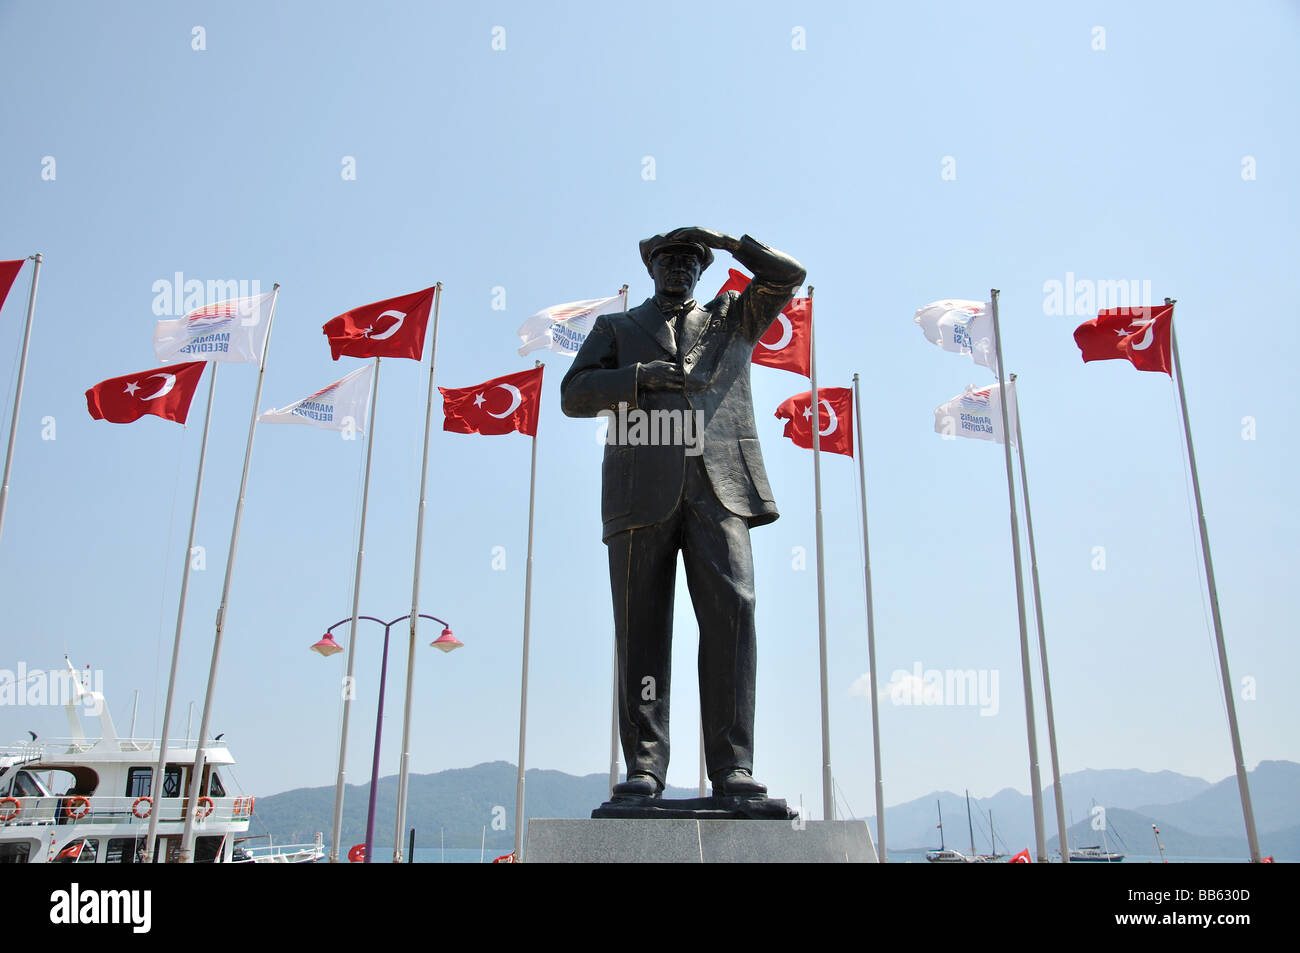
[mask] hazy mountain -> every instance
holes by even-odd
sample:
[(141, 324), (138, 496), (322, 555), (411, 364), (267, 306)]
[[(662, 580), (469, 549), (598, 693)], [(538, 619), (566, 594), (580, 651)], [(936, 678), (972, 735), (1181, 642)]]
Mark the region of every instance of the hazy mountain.
[[(406, 828), (417, 828), (417, 847), (436, 847), (441, 830), (447, 847), (478, 847), (485, 835), (487, 847), (507, 851), (514, 845), (516, 768), (512, 763), (500, 761), (410, 777)], [(311, 842), (318, 830), (329, 843), (333, 818), (334, 787), (299, 788), (257, 799), (250, 834), (271, 833), (277, 843)], [(608, 799), (608, 774), (595, 774), (579, 777), (556, 771), (531, 769), (525, 775), (526, 817), (589, 818), (591, 811)], [(345, 786), (341, 844), (348, 846), (364, 842), (369, 793), (369, 783)], [(374, 844), (391, 848), (396, 818), (397, 776), (379, 779)], [(667, 797), (695, 797), (698, 793), (695, 789), (668, 788)]]
[[(1159, 825), (1167, 851), (1176, 849), (1180, 856), (1228, 857), (1249, 856), (1235, 775), (1216, 784), (1168, 771), (1149, 772), (1133, 769), (1089, 770), (1064, 775), (1061, 782), (1066, 796), (1068, 830), (1072, 845), (1100, 843), (1100, 836), (1093, 828), (1092, 801), (1106, 809), (1106, 818), (1124, 837), (1137, 836), (1136, 854), (1155, 854), (1151, 823)], [(965, 851), (971, 849), (965, 797), (951, 792), (938, 792), (886, 809), (886, 833), (889, 849), (931, 848), (940, 846), (936, 800), (942, 809), (945, 845)], [(1287, 830), (1300, 824), (1300, 764), (1268, 760), (1250, 772), (1251, 793), (1264, 852), (1292, 858), (1294, 836)], [(990, 851), (988, 811), (992, 808), (998, 853), (1013, 853), (1034, 844), (1032, 805), (1030, 797), (1008, 788), (991, 797), (970, 800), (977, 853)], [(1052, 844), (1057, 842), (1053, 787), (1047, 786), (1043, 799), (1045, 829)], [(1276, 830), (1278, 838), (1263, 836)], [(868, 818), (874, 830), (874, 815)]]
[[(1073, 823), (1068, 832), (1073, 846), (1102, 843), (1091, 808), (1093, 800), (1105, 809), (1105, 821), (1121, 852), (1153, 856), (1156, 849), (1150, 825), (1158, 824), (1168, 857), (1244, 858), (1248, 855), (1235, 776), (1215, 784), (1167, 771), (1087, 770), (1062, 778)], [(441, 830), (449, 847), (478, 847), (485, 833), (488, 848), (504, 853), (513, 845), (516, 768), (508, 762), (501, 761), (411, 777), (407, 827), (417, 828), (417, 846), (437, 846)], [(1031, 799), (1009, 787), (988, 798), (972, 798), (969, 828), (964, 795), (941, 791), (887, 809), (887, 837), (890, 850), (924, 849), (940, 846), (936, 801), (941, 805), (946, 846), (969, 851), (973, 826), (977, 853), (990, 850), (989, 813), (992, 809), (998, 853), (1014, 853), (1034, 843)], [(1265, 761), (1249, 775), (1263, 852), (1286, 858), (1300, 858), (1300, 763)], [(272, 833), (277, 843), (309, 842), (319, 830), (329, 839), (334, 799), (334, 787), (300, 788), (257, 800), (251, 834)], [(535, 769), (526, 772), (527, 817), (586, 817), (607, 798), (608, 776), (602, 773), (578, 777), (561, 772)], [(344, 805), (342, 845), (348, 846), (364, 841), (369, 786), (348, 785)], [(395, 821), (397, 780), (394, 775), (380, 780), (374, 843), (390, 849)], [(1044, 821), (1050, 844), (1055, 844), (1056, 821), (1051, 787), (1044, 793)], [(669, 788), (669, 797), (694, 797), (694, 789)]]
[[(1237, 780), (1234, 774), (1193, 797), (1184, 799), (1153, 800), (1137, 808), (1141, 813), (1157, 815), (1176, 825), (1187, 829), (1245, 838), (1245, 828)], [(1300, 764), (1283, 761), (1263, 761), (1249, 775), (1251, 799), (1257, 830), (1260, 834), (1288, 827), (1297, 823), (1297, 803), (1300, 799)]]

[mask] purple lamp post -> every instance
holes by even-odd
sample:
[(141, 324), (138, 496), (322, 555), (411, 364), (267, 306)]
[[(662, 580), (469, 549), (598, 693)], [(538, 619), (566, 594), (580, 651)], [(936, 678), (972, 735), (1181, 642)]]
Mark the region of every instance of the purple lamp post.
[[(400, 622), (407, 622), (411, 619), (408, 614), (386, 623), (377, 618), (369, 616), (358, 616), (359, 620), (372, 621), (384, 626), (384, 639), (379, 688), (374, 746), (365, 842), (364, 864), (371, 862), (379, 767), (390, 628)], [(430, 645), (446, 653), (463, 646), (461, 642), (455, 638), (448, 624), (443, 619), (420, 613), (418, 617), (437, 622), (444, 626), (442, 634)], [(330, 626), (320, 640), (311, 646), (312, 650), (325, 657), (335, 654), (343, 650), (333, 638), (332, 631), (337, 627), (351, 622), (351, 616)], [(333, 849), (337, 852), (338, 844)]]

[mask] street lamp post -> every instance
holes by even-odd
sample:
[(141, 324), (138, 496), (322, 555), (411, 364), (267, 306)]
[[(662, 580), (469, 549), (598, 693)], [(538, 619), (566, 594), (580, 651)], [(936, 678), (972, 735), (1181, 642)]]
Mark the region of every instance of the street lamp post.
[[(375, 735), (366, 829), (364, 863), (371, 863), (379, 769), (389, 641), (389, 634), (392, 627), (401, 622), (411, 622), (410, 613), (388, 622), (369, 616), (357, 616), (358, 620), (369, 620), (384, 627), (384, 639), (377, 707)], [(443, 624), (443, 633), (430, 645), (445, 652), (449, 652), (464, 645), (453, 634), (447, 622), (434, 616), (420, 613), (416, 616)], [(351, 616), (329, 626), (321, 640), (311, 646), (312, 650), (325, 657), (335, 654), (343, 650), (332, 637), (333, 629), (353, 621)], [(340, 845), (334, 842), (332, 850), (337, 857)], [(334, 831), (336, 842), (340, 835), (340, 831)]]

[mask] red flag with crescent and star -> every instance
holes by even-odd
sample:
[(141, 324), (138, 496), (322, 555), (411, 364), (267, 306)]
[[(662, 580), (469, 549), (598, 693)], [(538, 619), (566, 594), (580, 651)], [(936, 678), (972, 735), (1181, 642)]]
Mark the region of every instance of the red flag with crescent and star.
[(476, 386), (458, 389), (438, 387), (444, 399), (444, 431), (472, 434), (497, 435), (518, 431), (531, 436), (536, 436), (544, 367), (492, 379)]
[(0, 309), (4, 305), (6, 298), (26, 259), (21, 259), (12, 261), (0, 261)]
[(351, 309), (325, 323), (323, 330), (330, 344), (332, 359), (337, 360), (343, 355), (362, 358), (393, 357), (421, 360), (426, 329), (437, 286)]
[(1032, 863), (1032, 859), (1028, 847), (1012, 857), (1007, 863)]
[(152, 415), (184, 424), (196, 389), (207, 363), (200, 361), (163, 367), (105, 380), (86, 391), (87, 407), (92, 418), (113, 423), (131, 423), (146, 415)]
[[(818, 389), (820, 436), (820, 450), (854, 456), (852, 425), (852, 389), (831, 387)], [(811, 391), (788, 398), (776, 410), (775, 417), (787, 420), (783, 436), (790, 438), (797, 446), (812, 449), (812, 424)]]
[[(811, 373), (811, 330), (812, 308), (811, 298), (792, 298), (755, 347), (751, 359), (754, 364), (787, 370), (810, 377)], [(735, 269), (729, 269), (729, 277), (718, 292), (719, 296), (728, 291), (743, 291), (750, 281), (750, 277)]]
[(1171, 373), (1172, 364), (1171, 351), (1172, 305), (1164, 305), (1156, 307), (1145, 307), (1109, 309), (1100, 311), (1097, 317), (1079, 326), (1074, 333), (1074, 338), (1081, 351), (1083, 362), (1102, 360), (1121, 359), (1130, 361), (1138, 370)]

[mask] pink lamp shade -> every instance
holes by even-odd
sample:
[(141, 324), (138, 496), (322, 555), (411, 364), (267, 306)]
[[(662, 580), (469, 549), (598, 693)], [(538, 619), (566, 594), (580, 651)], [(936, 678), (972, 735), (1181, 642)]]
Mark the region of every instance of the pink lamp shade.
[(448, 653), (458, 648), (463, 647), (463, 643), (455, 638), (450, 628), (444, 628), (439, 638), (432, 642), (431, 646), (444, 652)]
[(331, 634), (327, 632), (321, 640), (311, 646), (311, 650), (316, 652), (322, 656), (327, 657), (343, 651), (343, 648), (335, 642)]

